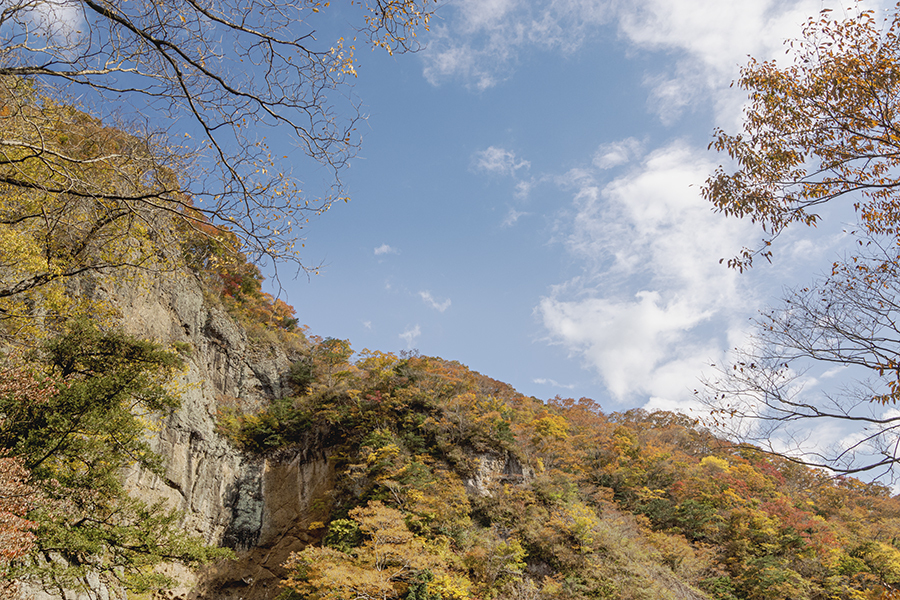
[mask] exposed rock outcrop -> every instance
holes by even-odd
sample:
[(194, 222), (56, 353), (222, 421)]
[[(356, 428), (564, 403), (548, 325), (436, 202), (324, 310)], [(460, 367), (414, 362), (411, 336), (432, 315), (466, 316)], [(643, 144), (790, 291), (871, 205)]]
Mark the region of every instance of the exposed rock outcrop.
[(502, 454), (494, 453), (479, 453), (474, 457), (477, 463), (477, 467), (472, 475), (464, 480), (467, 493), (471, 495), (484, 497), (492, 495), (496, 487), (505, 484), (523, 484), (534, 478), (533, 469), (521, 463), (512, 453), (507, 452)]
[[(255, 342), (223, 309), (207, 299), (199, 282), (187, 274), (166, 274), (143, 286), (115, 286), (86, 281), (75, 292), (106, 301), (120, 311), (125, 332), (182, 348), (187, 368), (177, 382), (181, 406), (158, 423), (150, 444), (163, 458), (166, 469), (164, 478), (136, 469), (126, 474), (126, 485), (132, 494), (150, 503), (162, 499), (184, 513), (184, 530), (201, 537), (208, 543), (234, 548), (239, 560), (224, 561), (195, 573), (173, 565), (167, 569), (182, 584), (162, 596), (169, 599), (267, 600), (276, 596), (276, 581), (283, 575), (279, 568), (290, 552), (301, 549), (316, 537), (308, 528), (313, 519), (324, 519), (334, 476), (326, 451), (313, 438), (296, 450), (268, 460), (239, 452), (216, 429), (217, 412), (224, 401), (252, 411), (261, 408), (268, 400), (291, 392), (286, 377), (292, 358), (276, 345)], [(81, 593), (22, 586), (23, 600), (115, 600), (121, 595), (93, 581), (84, 582), (91, 592)]]

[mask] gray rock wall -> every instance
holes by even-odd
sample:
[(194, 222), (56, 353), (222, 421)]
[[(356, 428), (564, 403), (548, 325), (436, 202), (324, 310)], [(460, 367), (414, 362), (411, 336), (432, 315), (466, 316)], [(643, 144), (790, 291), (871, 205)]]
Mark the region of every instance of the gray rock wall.
[(311, 440), (296, 452), (267, 460), (238, 453), (216, 430), (216, 414), (222, 400), (256, 411), (270, 399), (291, 393), (285, 377), (291, 361), (282, 348), (254, 344), (243, 329), (227, 313), (205, 301), (199, 284), (186, 275), (174, 280), (161, 278), (151, 294), (110, 291), (110, 295), (122, 309), (126, 331), (165, 343), (179, 342), (191, 344), (192, 351), (182, 380), (181, 407), (161, 423), (153, 444), (166, 461), (167, 473), (165, 480), (144, 472), (131, 473), (126, 481), (134, 493), (149, 500), (164, 497), (185, 512), (185, 527), (210, 542), (236, 549), (239, 560), (223, 562), (200, 573), (198, 578), (187, 576), (183, 585), (168, 596), (173, 598), (262, 600), (275, 596), (276, 581), (285, 575), (280, 567), (291, 552), (299, 550), (316, 537), (308, 526), (317, 519), (325, 519), (333, 476), (326, 454)]
[[(144, 287), (109, 287), (86, 283), (79, 293), (106, 300), (121, 311), (123, 328), (129, 333), (167, 345), (177, 343), (190, 348), (185, 370), (177, 382), (181, 400), (180, 408), (159, 421), (150, 443), (164, 459), (167, 474), (163, 477), (135, 469), (125, 475), (130, 492), (150, 503), (162, 499), (184, 512), (184, 528), (209, 543), (235, 548), (238, 559), (209, 566), (196, 573), (173, 564), (165, 569), (182, 584), (160, 596), (168, 600), (272, 600), (279, 593), (277, 582), (287, 574), (281, 566), (291, 553), (317, 541), (324, 532), (319, 524), (327, 519), (336, 476), (326, 447), (313, 431), (292, 451), (265, 459), (240, 453), (216, 431), (217, 411), (223, 402), (235, 404), (247, 410), (259, 410), (269, 399), (291, 393), (285, 377), (292, 359), (280, 348), (252, 343), (244, 329), (219, 307), (206, 299), (198, 282), (189, 275), (165, 274)], [(478, 467), (465, 484), (469, 494), (487, 496), (503, 483), (523, 483), (533, 478), (533, 472), (509, 454), (485, 453), (475, 455)], [(89, 579), (87, 592), (24, 588), (23, 600), (120, 600), (121, 594)]]
[(259, 409), (267, 399), (285, 392), (283, 377), (291, 362), (280, 349), (268, 348), (266, 352), (254, 351), (244, 330), (220, 308), (205, 301), (199, 283), (189, 275), (173, 274), (158, 279), (145, 290), (137, 288), (101, 290), (122, 311), (124, 329), (129, 333), (165, 344), (177, 343), (188, 344), (190, 356), (186, 358), (187, 369), (177, 383), (181, 399), (181, 407), (159, 423), (159, 429), (152, 441), (154, 448), (164, 459), (167, 469), (164, 479), (141, 471), (130, 472), (125, 480), (132, 493), (147, 500), (166, 499), (186, 514), (185, 528), (201, 536), (209, 543), (246, 547), (254, 544), (262, 527), (263, 504), (262, 487), (264, 461), (241, 454), (216, 431), (217, 412), (223, 399), (234, 399), (249, 410)]
[[(162, 499), (184, 512), (184, 529), (209, 543), (235, 548), (237, 561), (224, 561), (196, 573), (173, 564), (166, 569), (182, 583), (162, 597), (171, 599), (266, 600), (275, 596), (275, 581), (281, 576), (280, 567), (291, 551), (302, 549), (316, 534), (308, 528), (314, 519), (323, 519), (333, 475), (326, 454), (310, 448), (269, 461), (241, 453), (216, 431), (217, 411), (223, 402), (235, 404), (246, 410), (258, 410), (270, 399), (290, 392), (285, 376), (292, 360), (283, 349), (249, 340), (246, 331), (221, 308), (206, 299), (198, 281), (189, 274), (164, 274), (143, 285), (128, 287), (85, 281), (74, 292), (105, 300), (121, 311), (123, 329), (130, 334), (168, 345), (176, 342), (190, 347), (185, 370), (176, 383), (182, 403), (178, 409), (157, 423), (150, 443), (163, 458), (167, 469), (164, 478), (135, 469), (125, 474), (126, 485), (133, 495), (150, 502)], [(22, 600), (116, 600), (122, 593), (109, 589), (90, 579), (87, 593), (22, 586)]]

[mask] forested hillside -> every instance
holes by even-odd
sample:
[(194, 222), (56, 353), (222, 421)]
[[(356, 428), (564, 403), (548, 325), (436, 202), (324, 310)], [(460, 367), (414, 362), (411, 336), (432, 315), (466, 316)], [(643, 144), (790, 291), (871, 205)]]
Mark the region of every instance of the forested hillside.
[[(146, 442), (162, 416), (179, 404), (178, 374), (192, 354), (190, 343), (161, 344), (121, 333), (114, 290), (142, 286), (154, 279), (190, 277), (200, 282), (208, 299), (227, 311), (261, 352), (278, 347), (292, 357), (286, 393), (270, 395), (268, 406), (249, 406), (238, 398), (218, 398), (218, 431), (243, 453), (277, 464), (314, 440), (337, 476), (308, 531), (311, 545), (291, 555), (281, 569), (283, 598), (720, 598), (888, 598), (900, 581), (900, 505), (883, 486), (830, 476), (716, 437), (684, 415), (635, 411), (607, 414), (590, 399), (535, 399), (447, 359), (364, 350), (354, 354), (349, 341), (318, 337), (300, 329), (292, 308), (262, 291), (262, 276), (239, 250), (237, 237), (193, 214), (190, 228), (147, 206), (136, 212), (58, 192), (26, 192), (6, 186), (2, 200), (3, 356), (0, 402), (2, 569), (5, 577), (90, 592), (90, 582), (130, 594), (152, 592), (174, 584), (157, 566), (174, 560), (195, 565), (230, 554), (178, 529), (183, 515), (162, 501), (147, 504), (122, 485), (122, 470), (135, 467), (164, 476), (170, 469)], [(88, 152), (100, 143), (126, 149), (131, 137), (75, 110), (35, 97), (5, 117), (52, 119), (61, 150)]]
[(224, 409), (221, 424), (226, 435), (249, 452), (273, 453), (289, 447), (311, 429), (323, 432), (341, 477), (332, 497), (329, 521), (314, 524), (322, 543), (291, 556), (286, 584), (295, 598), (753, 598), (888, 598), (900, 580), (900, 552), (897, 548), (900, 504), (885, 487), (818, 472), (717, 439), (692, 419), (679, 414), (639, 410), (606, 415), (591, 399), (534, 399), (452, 361), (422, 356), (397, 356), (364, 349), (352, 361), (349, 342), (325, 338), (316, 342), (291, 371), (297, 395), (279, 400), (264, 412), (248, 415)]
[[(110, 599), (249, 600), (586, 600), (590, 599), (867, 600), (894, 598), (900, 589), (900, 501), (884, 486), (830, 473), (718, 436), (695, 418), (670, 412), (609, 412), (589, 398), (534, 398), (448, 358), (353, 349), (352, 342), (310, 331), (288, 303), (267, 292), (256, 259), (296, 260), (291, 222), (326, 210), (333, 196), (308, 204), (287, 176), (255, 177), (272, 164), (259, 145), (231, 155), (218, 148), (223, 130), (241, 139), (244, 120), (292, 124), (314, 157), (334, 170), (347, 161), (347, 136), (317, 95), (355, 72), (341, 45), (315, 53), (272, 36), (289, 22), (278, 17), (271, 30), (244, 30), (254, 43), (239, 47), (246, 57), (271, 47), (267, 63), (288, 70), (285, 47), (309, 59), (298, 68), (302, 83), (315, 74), (313, 104), (298, 108), (281, 79), (253, 100), (208, 91), (225, 81), (210, 75), (206, 63), (220, 56), (174, 48), (162, 38), (177, 20), (202, 40), (211, 16), (192, 2), (187, 21), (145, 2), (145, 13), (110, 17), (102, 39), (120, 52), (130, 36), (155, 43), (151, 95), (178, 81), (203, 81), (170, 96), (191, 106), (218, 158), (216, 175), (191, 173), (187, 152), (135, 127), (114, 126), (52, 92), (14, 55), (0, 71), (0, 597), (28, 600)], [(410, 31), (428, 18), (416, 2), (375, 2), (365, 13), (372, 43), (390, 50), (414, 46)], [(93, 83), (94, 48), (65, 77), (114, 95), (128, 91)], [(168, 76), (164, 59), (177, 53), (196, 79)], [(288, 121), (281, 111), (306, 111), (316, 128)], [(900, 372), (892, 361), (875, 365), (882, 375)], [(143, 30), (132, 25), (154, 17), (163, 20)], [(303, 3), (311, 15), (329, 4)]]

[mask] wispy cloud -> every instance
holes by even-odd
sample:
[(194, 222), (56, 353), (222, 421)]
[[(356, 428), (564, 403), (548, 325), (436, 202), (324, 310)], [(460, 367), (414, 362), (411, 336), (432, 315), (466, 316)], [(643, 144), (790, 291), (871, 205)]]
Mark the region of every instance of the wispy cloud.
[(504, 227), (512, 227), (522, 216), (526, 216), (530, 214), (529, 212), (519, 211), (511, 207), (510, 207), (505, 218), (504, 219), (501, 224)]
[(469, 87), (480, 90), (487, 89), (506, 79), (514, 69), (520, 53), (531, 46), (570, 54), (582, 45), (584, 39), (597, 33), (597, 25), (606, 21), (612, 14), (609, 9), (612, 4), (610, 0), (553, 0), (539, 3), (526, 0), (460, 0), (447, 6), (445, 25), (433, 28), (427, 49), (423, 54), (425, 76), (434, 86), (449, 81), (460, 81)]
[(451, 301), (449, 298), (439, 302), (432, 295), (429, 291), (420, 291), (419, 295), (426, 304), (442, 313), (446, 311), (451, 305)]
[[(653, 408), (683, 408), (690, 404), (690, 390), (710, 361), (718, 362), (729, 349), (745, 343), (750, 327), (747, 317), (754, 314), (758, 273), (740, 275), (719, 265), (719, 258), (734, 256), (742, 245), (752, 245), (759, 233), (752, 225), (715, 214), (699, 195), (698, 187), (713, 169), (708, 153), (679, 141), (647, 152), (637, 140), (629, 139), (600, 145), (589, 166), (571, 170), (556, 181), (572, 192), (572, 208), (559, 222), (561, 237), (571, 254), (583, 263), (583, 275), (557, 285), (536, 307), (552, 342), (561, 344), (599, 374), (612, 394), (621, 400), (643, 395)], [(765, 58), (783, 55), (783, 40), (798, 36), (803, 21), (823, 8), (817, 0), (798, 0), (787, 4), (768, 0), (749, 3), (724, 3), (713, 0), (640, 0), (613, 3), (615, 24), (621, 36), (634, 47), (669, 53), (666, 73), (649, 71), (643, 80), (650, 89), (649, 105), (665, 124), (674, 122), (686, 108), (696, 105), (714, 109), (722, 126), (740, 125), (743, 97), (728, 87), (749, 55)], [(628, 164), (628, 172), (609, 181), (603, 170)]]
[(527, 198), (531, 191), (537, 182), (534, 178), (530, 180), (522, 180), (517, 182), (515, 188), (515, 194), (516, 198), (523, 199)]
[[(742, 274), (720, 264), (720, 259), (733, 256), (744, 246), (751, 246), (762, 236), (754, 224), (715, 213), (699, 194), (699, 187), (714, 167), (708, 152), (680, 140), (641, 156), (616, 149), (637, 147), (632, 142), (602, 145), (589, 166), (572, 169), (553, 181), (571, 194), (571, 206), (558, 217), (556, 238), (581, 265), (581, 274), (553, 287), (534, 309), (546, 329), (548, 341), (560, 345), (599, 375), (612, 395), (620, 401), (634, 401), (636, 397), (648, 398), (647, 408), (685, 410), (693, 405), (692, 392), (711, 362), (720, 363), (731, 349), (746, 345), (753, 326), (750, 320), (787, 273), (809, 272), (820, 256), (835, 251), (841, 237), (818, 235), (814, 242), (803, 241), (808, 230), (788, 232), (781, 254), (789, 265), (764, 265)], [(611, 179), (604, 167), (621, 161), (628, 155), (626, 171)]]
[(421, 330), (418, 324), (411, 328), (410, 328), (399, 334), (399, 336), (406, 344), (408, 348), (412, 348), (413, 344), (417, 338), (421, 336)]
[(690, 387), (709, 358), (718, 358), (729, 346), (725, 333), (738, 326), (732, 319), (743, 314), (751, 297), (736, 273), (719, 264), (719, 258), (733, 255), (753, 231), (746, 222), (725, 220), (712, 212), (693, 185), (704, 180), (711, 167), (704, 154), (679, 141), (649, 154), (638, 167), (606, 184), (599, 184), (598, 174), (587, 169), (572, 170), (559, 181), (573, 191), (573, 209), (560, 224), (568, 250), (584, 264), (583, 274), (554, 288), (536, 309), (553, 342), (561, 344), (598, 372), (611, 392), (621, 400), (637, 393), (660, 397)]
[(576, 386), (573, 384), (562, 384), (552, 379), (548, 378), (536, 378), (532, 380), (534, 384), (543, 385), (548, 385), (552, 387), (564, 389), (574, 389)]
[(379, 246), (374, 249), (374, 253), (377, 257), (379, 255), (392, 254), (399, 254), (399, 250), (392, 247), (385, 243)]
[(609, 169), (626, 164), (641, 156), (643, 149), (643, 144), (634, 138), (630, 137), (619, 141), (601, 144), (595, 153), (592, 160), (592, 164), (599, 169)]
[[(532, 189), (540, 180), (533, 177), (527, 178), (520, 178), (520, 171), (528, 172), (531, 165), (529, 161), (516, 156), (515, 152), (499, 147), (491, 146), (486, 149), (475, 153), (473, 157), (473, 166), (475, 170), (493, 174), (511, 177), (515, 181), (514, 196), (519, 202), (526, 201)], [(512, 227), (520, 218), (531, 213), (519, 210), (510, 206), (501, 224), (502, 227)]]
[(518, 159), (513, 151), (493, 146), (478, 152), (474, 155), (474, 164), (476, 169), (498, 174), (514, 176), (519, 169), (526, 169), (530, 167), (530, 162), (522, 159)]
[[(749, 55), (768, 58), (783, 55), (783, 42), (798, 35), (805, 20), (828, 5), (844, 12), (848, 11), (832, 0), (760, 0), (750, 2), (723, 2), (719, 0), (552, 0), (545, 2), (529, 0), (460, 0), (446, 6), (443, 25), (434, 28), (426, 51), (422, 53), (425, 76), (434, 86), (456, 80), (473, 89), (483, 90), (494, 86), (513, 75), (522, 54), (536, 49), (572, 55), (585, 47), (585, 42), (600, 36), (607, 26), (634, 49), (667, 53), (675, 59), (675, 66), (667, 60), (665, 71), (648, 70), (644, 82), (650, 88), (649, 107), (665, 122), (673, 122), (690, 106), (713, 104), (721, 116), (739, 110), (742, 100), (737, 94), (727, 92), (729, 85)], [(884, 1), (874, 0), (866, 3), (865, 8), (878, 8)]]
[[(720, 258), (734, 256), (743, 245), (751, 245), (761, 236), (751, 224), (713, 213), (697, 188), (714, 168), (707, 151), (679, 140), (655, 149), (634, 137), (601, 144), (583, 165), (557, 177), (542, 174), (537, 181), (557, 185), (571, 195), (571, 206), (557, 220), (557, 238), (582, 266), (582, 273), (554, 287), (534, 310), (546, 328), (548, 340), (561, 345), (599, 375), (619, 400), (642, 395), (658, 407), (682, 406), (703, 368), (746, 339), (762, 274), (739, 275), (718, 263)], [(694, 106), (715, 111), (717, 123), (730, 130), (739, 127), (745, 95), (729, 87), (749, 55), (783, 60), (784, 40), (798, 36), (806, 19), (824, 8), (821, 0), (766, 0), (732, 3), (715, 0), (459, 0), (424, 55), (426, 77), (435, 85), (457, 80), (472, 88), (485, 90), (512, 75), (523, 53), (537, 49), (565, 54), (577, 53), (607, 25), (630, 49), (664, 54), (642, 75), (648, 91), (648, 108), (669, 125)], [(535, 180), (522, 177), (531, 165), (505, 148), (493, 146), (475, 155), (476, 169), (509, 176), (518, 181), (516, 198), (528, 197)], [(521, 212), (510, 209), (503, 224), (514, 224)], [(884, 2), (874, 1), (865, 8), (876, 8)]]

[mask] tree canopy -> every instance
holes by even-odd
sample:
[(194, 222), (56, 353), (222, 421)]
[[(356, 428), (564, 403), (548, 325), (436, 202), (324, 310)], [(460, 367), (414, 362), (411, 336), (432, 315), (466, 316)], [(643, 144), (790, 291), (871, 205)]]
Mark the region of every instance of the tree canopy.
[[(750, 94), (742, 132), (734, 135), (717, 129), (711, 147), (730, 156), (737, 170), (730, 172), (720, 166), (704, 185), (703, 194), (721, 212), (759, 222), (768, 234), (760, 247), (745, 249), (728, 264), (742, 270), (758, 255), (771, 260), (773, 241), (783, 230), (797, 223), (815, 225), (819, 219), (815, 209), (828, 202), (851, 201), (859, 219), (856, 245), (832, 265), (831, 272), (810, 283), (787, 292), (783, 305), (761, 315), (753, 342), (706, 382), (705, 400), (712, 408), (715, 421), (736, 437), (809, 464), (844, 473), (892, 474), (900, 457), (895, 406), (900, 398), (900, 338), (897, 330), (896, 299), (900, 282), (900, 9), (900, 3), (882, 19), (873, 11), (859, 11), (837, 20), (828, 9), (809, 19), (800, 38), (789, 43), (786, 64), (751, 59), (736, 83)], [(806, 389), (810, 366), (843, 368), (844, 385), (828, 391)], [(842, 429), (843, 442), (832, 442), (798, 433), (810, 426), (834, 432)]]
[(861, 11), (843, 20), (835, 20), (828, 8), (807, 22), (801, 38), (790, 42), (786, 67), (773, 60), (761, 62), (753, 59), (742, 70), (737, 85), (749, 93), (749, 104), (745, 111), (743, 132), (734, 135), (717, 128), (711, 147), (730, 156), (738, 168), (733, 173), (720, 166), (703, 187), (703, 194), (719, 211), (761, 223), (769, 235), (760, 248), (746, 248), (728, 263), (741, 269), (752, 264), (753, 256), (771, 257), (771, 241), (792, 223), (816, 224), (816, 206), (845, 197), (853, 202), (863, 225), (870, 233), (896, 235), (900, 230), (900, 181), (896, 175), (900, 162), (900, 5), (882, 22), (873, 10)]
[[(359, 107), (349, 96), (348, 79), (355, 75), (355, 36), (391, 52), (417, 49), (416, 31), (427, 25), (435, 0), (368, 0), (350, 3), (359, 16), (357, 24), (344, 32), (319, 34), (316, 28), (326, 25), (330, 2), (269, 0), (218, 0), (214, 2), (139, 0), (124, 2), (101, 0), (12, 0), (0, 10), (0, 191), (5, 195), (63, 195), (144, 220), (148, 209), (166, 212), (190, 226), (206, 221), (234, 232), (251, 257), (301, 263), (295, 237), (309, 217), (326, 210), (335, 199), (344, 198), (339, 175), (358, 144)], [(289, 163), (299, 163), (299, 156), (273, 155), (264, 134), (275, 129), (311, 160), (328, 168), (331, 182), (321, 194), (304, 192)], [(76, 93), (90, 110), (103, 110), (102, 119), (129, 133), (111, 136), (97, 123), (70, 134), (60, 132), (54, 102)], [(40, 218), (35, 212), (21, 218)]]

